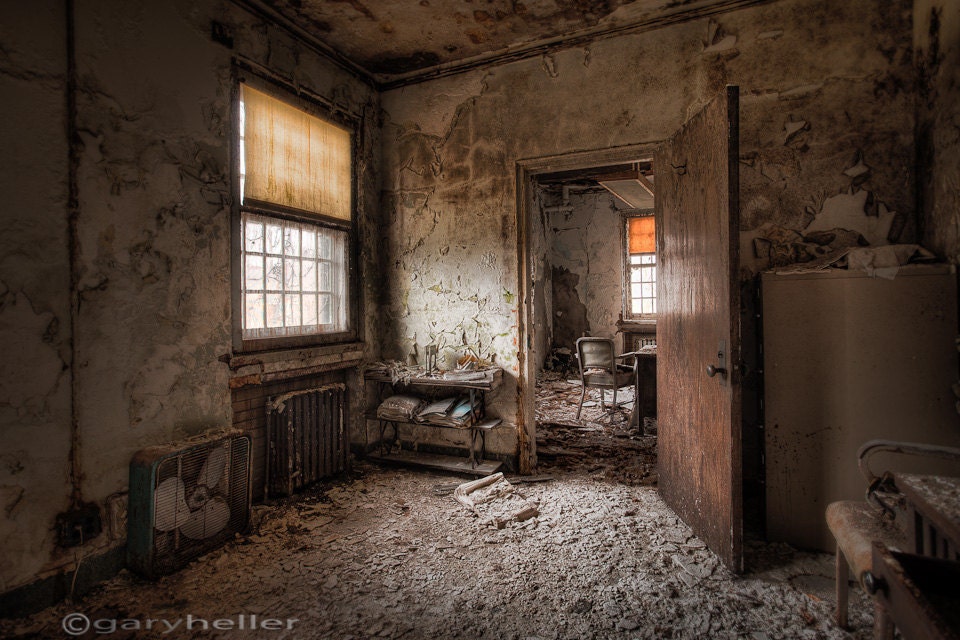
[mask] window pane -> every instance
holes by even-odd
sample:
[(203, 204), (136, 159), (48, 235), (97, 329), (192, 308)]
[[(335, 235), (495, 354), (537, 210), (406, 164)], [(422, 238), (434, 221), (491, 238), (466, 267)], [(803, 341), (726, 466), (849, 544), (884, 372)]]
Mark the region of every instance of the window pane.
[(245, 316), (246, 328), (255, 329), (262, 329), (264, 325), (263, 311), (264, 313), (264, 298), (263, 294), (246, 294), (245, 299)]
[(302, 253), (303, 257), (311, 258), (316, 256), (316, 233), (312, 230), (304, 230), (302, 237)]
[(245, 279), (245, 289), (251, 289), (262, 290), (264, 287), (264, 277), (263, 258), (259, 255), (248, 255), (245, 259), (244, 269)]
[(654, 291), (654, 285), (650, 283), (645, 283), (640, 286), (640, 293), (641, 297), (646, 298), (653, 298), (655, 294)]
[(263, 242), (264, 237), (263, 223), (257, 222), (247, 221), (244, 227), (244, 245), (246, 251), (263, 252)]
[(642, 306), (641, 301), (638, 297), (631, 300), (631, 312), (634, 314), (638, 314), (642, 313)]
[(628, 244), (630, 253), (646, 253), (655, 251), (655, 220), (653, 216), (645, 216), (643, 217), (633, 217), (628, 219)]
[(266, 289), (274, 291), (282, 290), (283, 276), (283, 262), (282, 258), (266, 257)]
[(300, 300), (300, 296), (295, 294), (287, 294), (285, 297), (285, 326), (292, 327), (301, 326)]
[(313, 294), (304, 294), (302, 297), (302, 322), (304, 326), (318, 325), (317, 304), (317, 296)]
[(303, 291), (317, 291), (316, 275), (317, 273), (317, 263), (310, 261), (303, 261), (301, 266), (302, 270), (301, 279)]
[(266, 327), (273, 328), (282, 327), (284, 318), (283, 307), (283, 296), (280, 294), (266, 294)]
[(298, 226), (294, 225), (289, 225), (284, 228), (284, 254), (290, 256), (300, 256), (300, 232)]
[(641, 306), (642, 313), (653, 313), (654, 309), (653, 308), (653, 301), (649, 299), (643, 299)]
[(285, 269), (284, 273), (285, 283), (284, 291), (300, 291), (300, 260), (292, 259), (284, 259)]
[(331, 249), (332, 243), (331, 238), (328, 234), (321, 233), (318, 238), (318, 245), (317, 250), (319, 258), (329, 259), (331, 256)]
[(328, 292), (332, 290), (331, 277), (331, 265), (327, 262), (318, 263), (318, 290), (324, 292)]
[(331, 324), (333, 320), (333, 311), (332, 296), (325, 294), (321, 294), (319, 297), (319, 308), (318, 319), (320, 324)]
[(266, 224), (266, 252), (273, 254), (282, 254), (283, 245), (282, 244), (282, 227), (278, 224)]

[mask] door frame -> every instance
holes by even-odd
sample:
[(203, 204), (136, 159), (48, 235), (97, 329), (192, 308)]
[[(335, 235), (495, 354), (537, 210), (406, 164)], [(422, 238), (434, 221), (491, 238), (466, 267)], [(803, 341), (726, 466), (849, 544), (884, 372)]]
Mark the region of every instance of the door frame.
[(532, 275), (531, 223), (533, 219), (533, 213), (530, 209), (531, 199), (530, 182), (536, 175), (561, 171), (587, 169), (599, 166), (651, 160), (660, 141), (654, 141), (628, 145), (524, 159), (516, 161), (516, 224), (517, 234), (518, 278), (517, 289), (519, 297), (518, 316), (518, 340), (517, 421), (518, 443), (517, 459), (520, 473), (531, 474), (536, 464), (536, 439), (535, 402), (537, 365), (530, 356), (533, 348), (532, 331), (534, 324), (534, 313)]

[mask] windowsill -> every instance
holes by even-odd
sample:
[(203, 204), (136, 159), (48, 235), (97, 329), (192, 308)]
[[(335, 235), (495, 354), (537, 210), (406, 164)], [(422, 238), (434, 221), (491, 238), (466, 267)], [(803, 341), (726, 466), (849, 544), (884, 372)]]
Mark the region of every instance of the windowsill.
[(363, 361), (365, 343), (356, 341), (342, 344), (296, 348), (280, 349), (249, 354), (235, 354), (224, 360), (230, 368), (230, 387), (234, 388), (265, 383), (329, 371), (356, 367)]
[(617, 322), (617, 327), (619, 331), (630, 330), (648, 330), (655, 329), (657, 324), (656, 318), (639, 318), (635, 319), (622, 319)]

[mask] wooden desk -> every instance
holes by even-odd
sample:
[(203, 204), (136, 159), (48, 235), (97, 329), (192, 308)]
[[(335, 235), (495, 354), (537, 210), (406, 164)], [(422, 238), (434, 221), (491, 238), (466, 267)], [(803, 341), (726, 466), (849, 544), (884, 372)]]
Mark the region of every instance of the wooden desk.
[[(656, 362), (657, 348), (654, 344), (623, 355), (634, 355), (637, 359), (637, 373), (635, 381), (635, 392), (634, 407), (630, 419), (630, 425), (636, 427), (643, 433), (642, 421), (646, 413), (645, 409), (649, 399), (647, 386), (652, 387), (652, 399), (654, 410), (651, 415), (656, 416)], [(653, 384), (647, 385), (648, 380)]]

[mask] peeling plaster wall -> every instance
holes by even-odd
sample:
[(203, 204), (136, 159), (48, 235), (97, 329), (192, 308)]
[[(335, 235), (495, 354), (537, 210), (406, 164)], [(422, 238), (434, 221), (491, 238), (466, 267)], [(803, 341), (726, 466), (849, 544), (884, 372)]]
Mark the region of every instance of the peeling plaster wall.
[(0, 143), (6, 151), (0, 157), (0, 183), (6, 200), (3, 206), (4, 233), (0, 235), (0, 350), (4, 355), (0, 381), (0, 539), (4, 547), (0, 559), (0, 593), (42, 570), (53, 543), (52, 516), (67, 507), (69, 499), (70, 401), (70, 274), (67, 238), (68, 150), (65, 134), (66, 110), (66, 64), (65, 15), (62, 2), (43, 1), (35, 3), (4, 3), (0, 12), (0, 93), (6, 98), (0, 103), (3, 125), (0, 129)]
[[(825, 199), (851, 186), (843, 171), (852, 165), (859, 150), (871, 170), (867, 186), (892, 210), (904, 214), (904, 240), (917, 233), (914, 211), (913, 80), (910, 2), (786, 0), (723, 14), (714, 21), (700, 20), (598, 42), (579, 48), (393, 90), (384, 94), (384, 204), (390, 221), (385, 230), (391, 264), (384, 353), (399, 358), (439, 334), (462, 335), (491, 355), (514, 376), (518, 375), (516, 160), (663, 140), (729, 82), (741, 86), (741, 182), (742, 228), (748, 232), (766, 223), (802, 228)], [(502, 392), (499, 413), (509, 420), (516, 419), (516, 395)], [(509, 453), (516, 444), (501, 432), (491, 449)], [(795, 120), (810, 125), (787, 139)]]
[[(174, 440), (232, 422), (228, 367), (217, 358), (231, 352), (231, 68), (233, 55), (252, 61), (363, 118), (359, 226), (371, 228), (379, 193), (379, 98), (372, 89), (273, 26), (262, 23), (230, 2), (213, 0), (158, 2), (107, 0), (75, 5), (78, 160), (77, 255), (73, 270), (78, 283), (76, 324), (70, 336), (70, 272), (66, 205), (68, 153), (65, 106), (66, 36), (64, 3), (50, 3), (42, 9), (6, 7), (0, 33), (5, 95), (18, 96), (6, 119), (29, 133), (5, 131), (7, 146), (21, 151), (2, 160), (19, 166), (2, 172), (25, 180), (11, 186), (16, 234), (5, 234), (0, 287), (0, 322), (17, 366), (4, 368), (0, 481), (6, 513), (0, 513), (0, 537), (7, 550), (0, 565), (0, 593), (72, 563), (74, 550), (56, 551), (52, 530), (55, 514), (68, 508), (70, 416), (68, 340), (75, 341), (76, 413), (82, 498), (102, 506), (109, 495), (126, 490), (131, 455), (144, 446)], [(361, 232), (361, 275), (370, 273), (376, 261), (376, 235)], [(361, 277), (366, 310), (376, 312), (377, 279)], [(211, 20), (224, 24), (233, 38), (233, 49), (211, 40)], [(369, 323), (361, 336), (376, 354), (376, 323)], [(119, 543), (103, 536), (89, 543), (86, 554)], [(19, 486), (24, 486), (30, 509), (15, 506)]]
[(915, 62), (919, 76), (917, 138), (918, 182), (918, 203), (923, 215), (924, 228), (923, 241), (926, 246), (954, 264), (960, 262), (960, 174), (957, 169), (960, 165), (960, 76), (960, 3), (948, 0), (916, 0), (914, 16)]
[(548, 260), (554, 271), (562, 269), (577, 277), (578, 287), (571, 293), (585, 310), (585, 334), (578, 331), (580, 322), (568, 322), (569, 318), (579, 316), (580, 310), (575, 303), (573, 309), (563, 308), (555, 293), (553, 300), (553, 324), (554, 346), (574, 349), (576, 338), (585, 335), (615, 338), (617, 331), (616, 325), (622, 310), (622, 260), (621, 213), (616, 207), (613, 196), (606, 192), (582, 193), (573, 192), (570, 196), (571, 212), (554, 212), (549, 215), (547, 242), (550, 248)]

